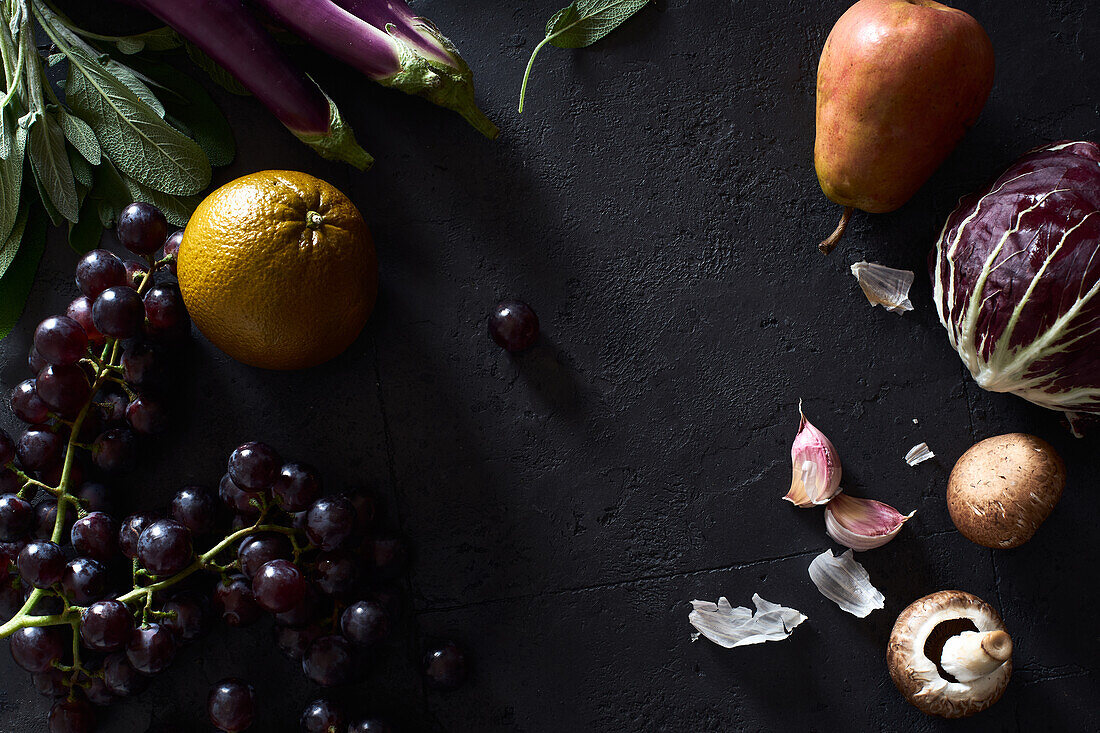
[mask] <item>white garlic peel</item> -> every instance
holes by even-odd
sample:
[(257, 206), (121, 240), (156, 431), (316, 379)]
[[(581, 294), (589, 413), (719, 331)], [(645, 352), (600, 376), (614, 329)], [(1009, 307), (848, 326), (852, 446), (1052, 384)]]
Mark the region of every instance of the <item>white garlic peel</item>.
[(989, 674), (1003, 665), (1005, 661), (1011, 658), (1012, 650), (1012, 641), (1006, 632), (997, 630), (983, 633), (974, 631), (966, 631), (948, 639), (943, 646), (940, 662), (944, 670), (961, 682), (971, 682)]
[(838, 557), (834, 557), (831, 550), (827, 550), (813, 560), (809, 567), (809, 574), (812, 581), (821, 593), (827, 598), (833, 601), (843, 610), (859, 618), (864, 618), (875, 610), (883, 608), (885, 599), (882, 593), (870, 583), (869, 575), (863, 566), (853, 559), (853, 552), (850, 548)]
[(725, 597), (719, 598), (718, 604), (693, 599), (688, 621), (699, 633), (691, 635), (694, 642), (700, 634), (715, 643), (727, 648), (786, 639), (797, 626), (808, 618), (797, 610), (768, 602), (755, 593), (752, 598), (756, 613), (745, 607), (732, 607)]
[(894, 269), (875, 263), (863, 261), (851, 265), (851, 271), (872, 306), (879, 305), (892, 312), (901, 313), (914, 310), (908, 295), (915, 276), (912, 271)]
[(935, 454), (930, 449), (927, 443), (922, 442), (912, 447), (905, 456), (905, 460), (909, 466), (915, 466), (920, 463), (935, 457)]

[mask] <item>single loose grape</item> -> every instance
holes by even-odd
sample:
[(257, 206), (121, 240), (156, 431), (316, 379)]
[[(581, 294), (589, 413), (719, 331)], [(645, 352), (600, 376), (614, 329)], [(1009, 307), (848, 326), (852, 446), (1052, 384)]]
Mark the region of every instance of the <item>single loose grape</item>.
[(300, 726), (303, 733), (345, 733), (347, 725), (347, 720), (343, 710), (337, 703), (324, 699), (318, 699), (311, 702), (305, 709), (300, 720)]
[(208, 698), (207, 708), (210, 720), (215, 726), (227, 733), (238, 733), (251, 726), (255, 713), (255, 693), (252, 686), (238, 678), (227, 678), (220, 681), (212, 688)]
[(374, 601), (364, 600), (353, 604), (343, 611), (340, 621), (341, 634), (350, 642), (358, 646), (366, 647), (375, 645), (385, 640), (391, 633), (392, 621), (388, 612), (382, 605)]
[(520, 300), (506, 299), (497, 304), (489, 319), (488, 329), (491, 337), (499, 346), (511, 352), (517, 352), (528, 348), (535, 343), (539, 335), (539, 319), (530, 306)]
[(468, 667), (466, 655), (458, 645), (450, 641), (446, 641), (430, 648), (425, 655), (423, 663), (423, 672), (428, 685), (436, 689), (445, 690), (456, 689), (468, 678)]

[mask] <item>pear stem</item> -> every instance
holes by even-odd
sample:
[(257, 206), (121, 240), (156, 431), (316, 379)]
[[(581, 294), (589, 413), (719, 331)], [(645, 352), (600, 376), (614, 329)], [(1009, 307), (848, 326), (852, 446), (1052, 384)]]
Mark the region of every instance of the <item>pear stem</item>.
[(852, 206), (845, 207), (838, 225), (834, 231), (824, 240), (818, 246), (819, 250), (824, 254), (828, 254), (836, 247), (843, 235), (854, 211)]

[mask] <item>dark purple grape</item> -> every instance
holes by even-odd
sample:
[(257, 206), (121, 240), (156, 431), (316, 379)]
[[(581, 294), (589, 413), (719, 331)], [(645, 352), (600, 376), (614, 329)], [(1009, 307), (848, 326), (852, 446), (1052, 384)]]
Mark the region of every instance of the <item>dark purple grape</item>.
[(17, 457), (16, 448), (16, 443), (5, 430), (0, 429), (0, 466), (5, 466), (11, 463)]
[(274, 631), (276, 645), (284, 656), (291, 661), (300, 661), (308, 648), (313, 641), (322, 635), (322, 630), (315, 625), (301, 627), (275, 626)]
[(122, 697), (134, 695), (140, 693), (147, 684), (147, 678), (140, 674), (132, 665), (124, 652), (118, 652), (108, 655), (105, 659), (103, 665), (103, 672), (104, 682), (107, 688), (112, 694)]
[(10, 638), (9, 645), (13, 659), (22, 668), (33, 673), (43, 672), (51, 668), (53, 663), (61, 659), (69, 643), (61, 627), (27, 627), (15, 631)]
[(91, 393), (91, 387), (86, 374), (80, 366), (74, 364), (59, 366), (50, 364), (39, 373), (35, 381), (37, 394), (47, 405), (65, 416), (75, 416), (87, 401)]
[(291, 610), (305, 598), (307, 583), (297, 566), (285, 559), (276, 559), (264, 564), (252, 579), (254, 597), (260, 606), (271, 613), (281, 613)]
[(228, 733), (238, 733), (249, 727), (253, 722), (255, 711), (255, 693), (253, 687), (240, 679), (228, 678), (220, 681), (212, 688), (208, 698), (207, 708), (210, 720), (217, 728)]
[(292, 549), (291, 544), (287, 536), (280, 533), (263, 533), (250, 536), (243, 541), (238, 550), (238, 559), (242, 573), (251, 580), (265, 563), (278, 559), (289, 559), (292, 555)]
[[(167, 237), (163, 246), (163, 253), (165, 257), (177, 258), (184, 234), (184, 230), (177, 230)], [(173, 274), (176, 272), (173, 267)]]
[(13, 388), (10, 399), (10, 405), (13, 412), (21, 421), (31, 424), (37, 424), (45, 422), (49, 416), (49, 407), (38, 395), (36, 389), (36, 382), (33, 378), (20, 383)]
[(66, 564), (61, 580), (62, 588), (65, 593), (76, 605), (85, 606), (95, 601), (103, 599), (107, 593), (108, 579), (106, 568), (98, 562), (90, 558), (78, 557)]
[(100, 677), (96, 676), (92, 676), (83, 690), (84, 695), (89, 702), (96, 706), (104, 707), (110, 705), (114, 700), (114, 696), (106, 686), (105, 681)]
[(387, 639), (391, 633), (392, 621), (388, 612), (382, 605), (374, 601), (364, 600), (353, 604), (343, 611), (340, 621), (340, 628), (343, 635), (348, 641), (358, 646), (366, 647), (375, 645)]
[[(6, 468), (0, 468), (0, 494), (18, 493), (24, 487), (24, 481), (13, 470)], [(26, 489), (25, 495), (32, 498), (36, 493), (37, 486), (31, 485)]]
[(446, 641), (430, 648), (425, 655), (423, 663), (423, 671), (427, 684), (433, 688), (443, 690), (450, 690), (461, 686), (468, 676), (468, 665), (465, 653), (458, 645), (450, 641)]
[(35, 375), (49, 364), (37, 351), (32, 345), (28, 353), (28, 367), (31, 374)]
[(216, 504), (214, 498), (203, 488), (196, 486), (188, 486), (177, 492), (169, 504), (168, 516), (195, 534), (200, 535), (208, 534), (213, 530), (216, 516)]
[(316, 699), (305, 708), (300, 720), (300, 726), (303, 733), (346, 733), (347, 719), (341, 707), (337, 704), (325, 699)]
[(156, 516), (149, 513), (132, 514), (124, 519), (119, 530), (118, 543), (119, 550), (128, 558), (136, 558), (138, 554), (138, 541), (143, 531), (157, 520)]
[(143, 263), (131, 260), (126, 260), (124, 264), (126, 270), (127, 278), (126, 284), (134, 289), (138, 289), (148, 274), (148, 269)]
[(134, 619), (128, 607), (123, 603), (113, 600), (97, 601), (86, 608), (81, 614), (80, 633), (83, 645), (94, 651), (110, 652), (122, 650), (130, 640), (134, 627)]
[(48, 588), (61, 580), (66, 565), (64, 553), (59, 546), (52, 542), (36, 540), (28, 543), (20, 552), (16, 564), (20, 575), (23, 581), (36, 588)]
[(32, 681), (38, 693), (48, 697), (60, 697), (68, 694), (69, 686), (66, 684), (69, 678), (67, 674), (56, 668), (52, 668), (45, 671), (32, 674)]
[(134, 431), (141, 434), (151, 435), (163, 432), (169, 425), (169, 414), (162, 402), (146, 397), (138, 397), (128, 405), (125, 413), (127, 421)]
[(99, 403), (102, 409), (103, 419), (109, 422), (121, 423), (125, 418), (129, 400), (127, 396), (118, 392), (110, 392), (102, 396), (102, 401)]
[(320, 476), (314, 468), (306, 464), (292, 462), (283, 465), (273, 482), (271, 489), (276, 504), (286, 512), (296, 512), (308, 509), (313, 502), (320, 496), (322, 488)]
[(271, 447), (261, 442), (253, 441), (242, 445), (235, 449), (229, 458), (227, 472), (234, 483), (244, 491), (255, 492), (262, 492), (272, 484), (281, 463), (279, 456)]
[(235, 484), (227, 473), (222, 478), (219, 484), (219, 497), (226, 506), (236, 513), (250, 516), (258, 514), (260, 510), (258, 504), (263, 496), (259, 493), (246, 492)]
[(0, 540), (10, 542), (18, 540), (26, 536), (32, 529), (35, 519), (35, 511), (31, 504), (14, 494), (0, 495)]
[(187, 327), (190, 321), (179, 287), (173, 283), (165, 283), (153, 287), (145, 294), (144, 299), (146, 314), (150, 327), (156, 331), (168, 331)]
[(336, 550), (346, 542), (354, 530), (356, 519), (355, 508), (349, 500), (343, 497), (321, 498), (310, 507), (306, 522), (306, 532), (312, 542), (326, 552)]
[(78, 322), (67, 316), (52, 316), (39, 323), (34, 334), (34, 349), (49, 363), (55, 365), (68, 365), (73, 364), (86, 355), (88, 344), (88, 335)]
[(302, 600), (292, 608), (284, 612), (276, 613), (274, 617), (276, 624), (284, 626), (292, 626), (299, 627), (307, 625), (316, 619), (319, 615), (322, 603), (312, 585), (307, 584), (307, 590)]
[(321, 553), (317, 558), (315, 564), (315, 582), (317, 587), (322, 593), (332, 596), (345, 596), (353, 590), (358, 579), (358, 561), (346, 552)]
[(262, 614), (262, 610), (256, 602), (252, 589), (246, 577), (242, 575), (234, 575), (220, 581), (215, 588), (213, 595), (213, 600), (216, 610), (230, 626), (247, 626), (258, 620)]
[(379, 718), (367, 718), (353, 722), (347, 729), (347, 733), (396, 733), (396, 729), (389, 722)]
[(137, 546), (138, 560), (147, 571), (155, 576), (166, 576), (173, 575), (181, 571), (191, 563), (193, 556), (191, 533), (186, 527), (171, 519), (160, 519), (147, 527), (140, 535)]
[(122, 339), (133, 337), (140, 331), (145, 318), (144, 307), (141, 297), (134, 288), (127, 286), (116, 286), (105, 289), (95, 300), (92, 308), (93, 324), (99, 332), (108, 337)]
[(109, 493), (107, 488), (104, 484), (96, 482), (82, 482), (75, 492), (76, 498), (82, 501), (85, 509), (91, 512), (103, 512), (110, 513), (112, 506), (109, 497)]
[(143, 202), (135, 202), (124, 208), (117, 218), (116, 233), (120, 243), (134, 254), (149, 255), (160, 249), (168, 235), (168, 225), (164, 214), (153, 205)]
[(132, 468), (136, 460), (136, 441), (132, 431), (125, 428), (112, 428), (101, 433), (93, 443), (91, 451), (92, 459), (96, 466), (107, 472), (114, 472), (126, 470)]
[(31, 427), (26, 430), (20, 438), (17, 444), (17, 454), (20, 462), (25, 469), (34, 470), (43, 470), (60, 461), (63, 449), (63, 441), (60, 436), (44, 427)]
[(408, 564), (408, 550), (404, 541), (399, 537), (393, 535), (385, 534), (366, 539), (362, 544), (361, 551), (364, 565), (373, 578), (384, 580), (392, 580), (403, 574)]
[(161, 619), (162, 625), (170, 630), (181, 641), (192, 641), (204, 636), (211, 628), (211, 619), (205, 600), (197, 593), (185, 591), (178, 594), (164, 604), (163, 611), (176, 614)]
[[(46, 499), (35, 505), (35, 528), (33, 534), (34, 538), (39, 539), (47, 540), (51, 539), (57, 515), (57, 502), (52, 499)], [(67, 510), (66, 515), (67, 523), (71, 525), (71, 519), (74, 512)]]
[(126, 281), (125, 267), (120, 259), (108, 250), (96, 249), (85, 255), (78, 264), (76, 270), (76, 284), (84, 296), (94, 299), (107, 288), (124, 285)]
[(92, 733), (95, 725), (94, 713), (92, 706), (87, 700), (77, 698), (57, 701), (52, 707), (48, 718), (48, 733)]
[(350, 645), (342, 637), (329, 635), (320, 637), (311, 643), (302, 658), (302, 670), (306, 677), (313, 682), (323, 687), (329, 687), (343, 684), (350, 679), (352, 671), (352, 657)]
[(517, 352), (528, 348), (535, 343), (539, 335), (539, 319), (530, 306), (518, 300), (509, 299), (499, 302), (490, 316), (488, 325), (489, 335), (499, 346), (511, 352)]
[(70, 534), (70, 539), (74, 548), (80, 555), (84, 555), (104, 563), (110, 562), (114, 557), (118, 549), (117, 542), (118, 530), (113, 518), (105, 512), (99, 511), (92, 511), (74, 522)]
[[(93, 301), (88, 297), (82, 295), (71, 301), (66, 311), (67, 316), (79, 324), (85, 333), (89, 344), (98, 347), (102, 347), (106, 339), (95, 327), (92, 317), (92, 311)], [(32, 368), (33, 373), (38, 372)]]
[(159, 673), (169, 666), (175, 656), (176, 644), (171, 632), (157, 623), (150, 623), (141, 627), (134, 629), (126, 646), (126, 655), (131, 665), (139, 672), (150, 675)]
[(134, 344), (124, 350), (121, 359), (124, 380), (137, 389), (143, 391), (162, 391), (170, 386), (172, 376), (169, 361), (169, 354), (164, 347), (148, 342), (142, 341)]

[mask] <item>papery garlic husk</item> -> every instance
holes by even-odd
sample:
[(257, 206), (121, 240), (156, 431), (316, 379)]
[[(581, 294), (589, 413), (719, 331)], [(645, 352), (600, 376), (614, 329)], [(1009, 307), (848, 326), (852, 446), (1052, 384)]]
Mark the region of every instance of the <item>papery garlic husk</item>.
[(920, 463), (935, 457), (935, 455), (926, 443), (922, 442), (912, 447), (905, 456), (905, 460), (909, 466), (915, 466)]
[(913, 310), (908, 294), (915, 277), (912, 271), (894, 269), (875, 263), (863, 261), (851, 265), (851, 271), (872, 306), (880, 305), (892, 312), (901, 313)]
[(846, 494), (839, 494), (828, 503), (825, 510), (826, 533), (838, 543), (857, 551), (867, 550), (879, 547), (890, 541), (900, 530), (905, 521), (915, 515), (914, 511), (907, 515), (903, 515), (892, 507), (879, 501), (853, 497)]
[(756, 608), (756, 613), (745, 607), (732, 607), (725, 597), (720, 597), (718, 603), (696, 600), (692, 601), (693, 610), (689, 613), (689, 621), (699, 632), (692, 635), (693, 642), (701, 635), (713, 642), (727, 648), (785, 639), (790, 635), (794, 628), (807, 619), (800, 611), (769, 602), (754, 594), (752, 599)]
[(841, 469), (840, 461), (835, 448), (826, 436), (809, 422), (802, 413), (800, 401), (799, 405), (800, 419), (800, 427), (791, 447), (792, 467), (792, 483), (787, 495), (782, 498), (800, 507), (805, 508), (825, 504), (840, 491)]
[(833, 601), (843, 610), (862, 619), (875, 610), (883, 608), (885, 599), (882, 593), (871, 584), (868, 574), (864, 567), (853, 558), (853, 552), (850, 548), (838, 557), (834, 557), (831, 550), (827, 550), (813, 560), (809, 567), (809, 574), (812, 581), (823, 595)]

